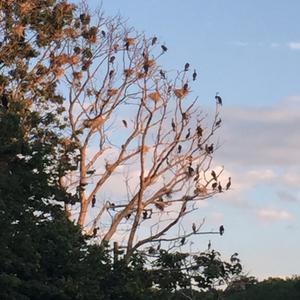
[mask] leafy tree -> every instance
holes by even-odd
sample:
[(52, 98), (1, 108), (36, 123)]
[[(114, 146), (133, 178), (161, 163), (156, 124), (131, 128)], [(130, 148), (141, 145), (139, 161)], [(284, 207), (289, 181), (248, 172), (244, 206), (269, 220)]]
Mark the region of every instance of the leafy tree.
[[(154, 37), (149, 38), (128, 27), (120, 17), (108, 18), (99, 13), (92, 18), (86, 6), (82, 5), (80, 9), (65, 1), (24, 1), (8, 1), (1, 3), (1, 30), (2, 40), (0, 57), (2, 73), (0, 84), (3, 97), (3, 107), (12, 111), (21, 101), (25, 111), (33, 107), (41, 113), (49, 125), (55, 117), (66, 117), (68, 125), (64, 132), (64, 138), (60, 137), (58, 151), (62, 157), (56, 172), (61, 188), (71, 193), (73, 197), (64, 197), (66, 215), (81, 226), (85, 233), (96, 236), (101, 241), (110, 241), (121, 232), (125, 232), (124, 241), (128, 258), (137, 249), (146, 244), (180, 240), (187, 236), (200, 233), (200, 224), (190, 225), (178, 235), (171, 235), (172, 229), (184, 217), (197, 209), (197, 202), (211, 197), (226, 188), (219, 178), (223, 170), (217, 172), (211, 169), (213, 154), (217, 146), (211, 138), (222, 122), (218, 113), (223, 100), (216, 95), (216, 112), (211, 121), (207, 120), (198, 105), (198, 99), (192, 95), (192, 82), (197, 79), (197, 72), (187, 63), (176, 73), (168, 72), (159, 64), (168, 49)], [(127, 192), (108, 200), (106, 187), (113, 179)], [(74, 171), (67, 164), (71, 155), (74, 161)], [(64, 116), (64, 107), (68, 108)], [(167, 241), (166, 233), (170, 233)]]

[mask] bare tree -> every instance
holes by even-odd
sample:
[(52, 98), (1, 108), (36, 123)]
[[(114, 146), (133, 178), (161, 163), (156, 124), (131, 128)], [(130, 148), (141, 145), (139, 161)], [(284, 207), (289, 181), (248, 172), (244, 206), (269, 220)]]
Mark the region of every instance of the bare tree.
[(70, 191), (78, 195), (79, 205), (66, 204), (65, 209), (70, 218), (76, 221), (86, 233), (93, 235), (101, 241), (121, 240), (129, 256), (138, 248), (149, 243), (159, 243), (163, 241), (176, 241), (181, 243), (185, 236), (200, 233), (200, 224), (191, 225), (190, 229), (178, 234), (172, 229), (188, 214), (197, 209), (197, 202), (207, 199), (224, 190), (219, 179), (222, 170), (217, 173), (210, 168), (214, 152), (218, 146), (211, 139), (220, 124), (219, 110), (222, 103), (220, 96), (216, 96), (216, 111), (210, 122), (200, 108), (197, 97), (193, 97), (191, 89), (193, 81), (197, 80), (197, 74), (187, 62), (178, 72), (169, 72), (160, 65), (160, 61), (168, 50), (165, 44), (160, 44), (156, 37), (149, 38), (128, 27), (120, 17), (106, 18), (100, 13), (91, 18), (87, 8), (83, 6), (79, 17), (74, 23), (72, 38), (65, 41), (60, 53), (50, 53), (51, 61), (66, 95), (67, 115), (70, 128), (65, 144), (76, 143), (78, 150), (77, 162), (78, 169), (61, 178), (61, 184)]

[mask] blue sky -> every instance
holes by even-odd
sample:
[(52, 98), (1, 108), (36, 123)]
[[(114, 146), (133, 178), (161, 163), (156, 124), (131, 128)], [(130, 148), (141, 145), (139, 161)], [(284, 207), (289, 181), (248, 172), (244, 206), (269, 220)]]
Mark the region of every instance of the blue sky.
[[(239, 252), (245, 269), (252, 275), (262, 278), (269, 276), (289, 276), (300, 273), (300, 261), (298, 257), (300, 250), (300, 221), (298, 217), (300, 213), (300, 90), (300, 37), (299, 20), (300, 2), (296, 0), (283, 1), (259, 0), (212, 0), (208, 1), (198, 0), (181, 1), (177, 0), (150, 0), (146, 1), (134, 0), (102, 0), (102, 7), (107, 15), (114, 15), (118, 13), (128, 20), (128, 24), (150, 36), (156, 35), (161, 43), (165, 43), (170, 48), (163, 61), (167, 69), (181, 68), (187, 61), (198, 71), (198, 80), (192, 89), (199, 97), (204, 107), (213, 108), (215, 91), (220, 91), (224, 101), (223, 116), (223, 127), (219, 134), (223, 145), (216, 156), (215, 165), (225, 165), (227, 173), (233, 177), (233, 188), (228, 194), (209, 200), (207, 205), (199, 213), (199, 218), (206, 217), (206, 229), (214, 228), (221, 222), (225, 225), (226, 234), (222, 237), (202, 237), (194, 243), (201, 246), (207, 245), (208, 239), (212, 240), (213, 246), (226, 256), (235, 252)], [(98, 6), (98, 1), (87, 1), (92, 8)]]

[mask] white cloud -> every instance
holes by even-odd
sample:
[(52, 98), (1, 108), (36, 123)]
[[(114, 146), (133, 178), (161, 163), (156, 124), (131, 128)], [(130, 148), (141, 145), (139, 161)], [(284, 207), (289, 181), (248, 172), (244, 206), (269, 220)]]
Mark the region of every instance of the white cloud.
[(300, 50), (300, 42), (290, 42), (289, 44), (288, 42), (288, 47), (293, 50)]
[(292, 220), (293, 218), (292, 214), (284, 210), (265, 208), (257, 211), (257, 213), (258, 217), (265, 221), (269, 221), (270, 222), (275, 221), (288, 220)]

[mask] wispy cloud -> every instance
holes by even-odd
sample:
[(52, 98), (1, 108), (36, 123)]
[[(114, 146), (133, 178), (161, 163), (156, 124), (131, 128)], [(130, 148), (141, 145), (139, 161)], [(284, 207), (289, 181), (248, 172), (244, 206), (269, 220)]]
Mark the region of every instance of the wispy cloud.
[(275, 209), (265, 208), (257, 211), (257, 214), (259, 218), (265, 221), (271, 222), (276, 221), (288, 220), (292, 220), (293, 218), (292, 214), (285, 210)]
[(288, 42), (288, 47), (293, 50), (300, 50), (300, 42), (290, 42), (289, 44)]

